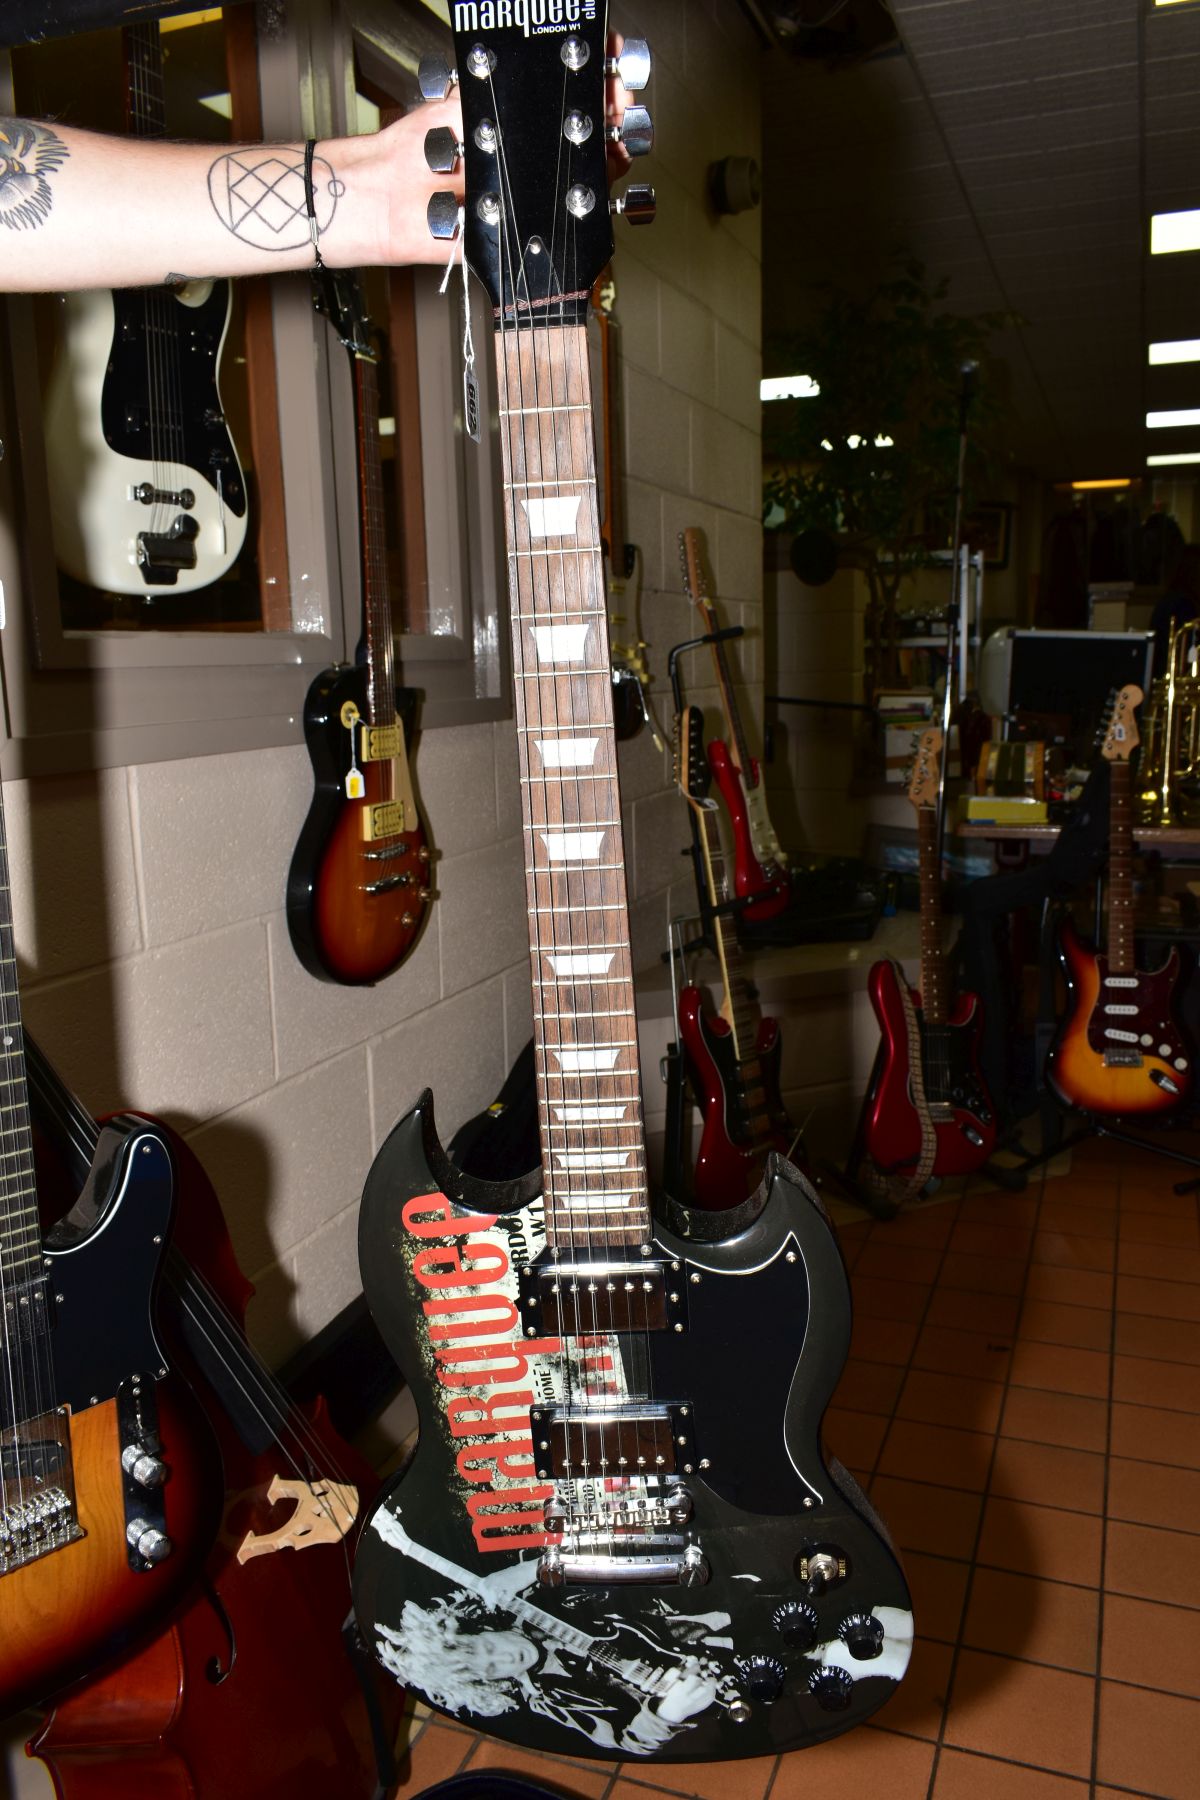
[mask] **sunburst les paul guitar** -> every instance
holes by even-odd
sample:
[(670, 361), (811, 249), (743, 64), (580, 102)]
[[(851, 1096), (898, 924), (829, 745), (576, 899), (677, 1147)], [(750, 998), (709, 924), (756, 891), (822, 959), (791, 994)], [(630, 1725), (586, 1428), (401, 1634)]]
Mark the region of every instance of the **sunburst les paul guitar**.
[(846, 1275), (823, 1212), (795, 1169), (776, 1157), (756, 1198), (737, 1190), (729, 1214), (691, 1211), (673, 1227), (653, 1221), (648, 1194), (586, 338), (587, 292), (612, 252), (605, 146), (605, 8), (527, 37), (518, 24), (456, 31), (466, 161), (465, 256), (494, 307), (523, 826), (529, 929), (542, 1168), (508, 1186), (465, 1178), (438, 1147), (428, 1094), (392, 1131), (369, 1173), (360, 1218), (360, 1259), (369, 1306), (410, 1384), (421, 1420), (416, 1457), (372, 1510), (355, 1559), (355, 1600), (363, 1634), (387, 1669), (472, 1728), (560, 1755), (698, 1760), (772, 1754), (842, 1732), (887, 1701), (908, 1661), (912, 1623), (904, 1577), (868, 1503), (821, 1447), (820, 1421), (846, 1354), (850, 1320)]
[(1059, 946), (1069, 994), (1067, 1010), (1047, 1058), (1046, 1075), (1051, 1088), (1064, 1103), (1094, 1116), (1144, 1118), (1175, 1112), (1191, 1098), (1194, 1082), (1192, 1051), (1177, 1020), (1175, 1008), (1181, 961), (1174, 946), (1160, 969), (1148, 972), (1137, 967), (1134, 935), (1132, 793), (1130, 759), (1139, 741), (1135, 713), (1144, 695), (1131, 684), (1118, 692), (1106, 724), (1102, 754), (1109, 764), (1111, 785), (1108, 878), (1108, 936), (1106, 953), (1086, 944), (1068, 919), (1061, 927)]
[(912, 994), (897, 962), (878, 961), (869, 972), (868, 991), (881, 1031), (880, 1054), (868, 1099), (865, 1120), (865, 1145), (874, 1167), (888, 1178), (912, 1179), (918, 1189), (929, 1177), (966, 1174), (986, 1162), (996, 1143), (995, 1111), (978, 1065), (982, 1018), (978, 997), (965, 991), (952, 998), (942, 941), (941, 878), (938, 853), (937, 804), (942, 732), (931, 728), (919, 736), (908, 793), (917, 816), (920, 890), (920, 994)]
[[(753, 753), (738, 703), (726, 643), (718, 640), (712, 647), (722, 705), (730, 741), (710, 740), (708, 758), (714, 779), (729, 816), (734, 848), (734, 885), (736, 896), (745, 902), (740, 915), (751, 924), (768, 922), (786, 910), (791, 895), (786, 856), (770, 821), (759, 759)], [(690, 528), (679, 534), (679, 547), (685, 590), (702, 617), (706, 634), (716, 634), (721, 628), (715, 604), (709, 593), (699, 532)]]
[[(248, 525), (245, 481), (221, 404), (218, 372), (231, 312), (231, 284), (226, 280), (180, 279), (163, 288), (76, 292), (62, 296), (62, 339), (46, 396), (46, 440), (54, 546), (59, 565), (78, 581), (119, 594), (184, 593), (210, 585), (228, 571), (241, 552)], [(165, 133), (162, 55), (157, 20), (125, 28), (128, 129), (139, 138), (162, 138)]]
[(710, 928), (721, 976), (722, 997), (718, 1013), (709, 1010), (700, 987), (686, 984), (679, 994), (679, 1029), (688, 1075), (702, 1115), (701, 1135), (693, 1167), (692, 1193), (696, 1205), (706, 1208), (727, 1207), (737, 1198), (749, 1196), (761, 1182), (771, 1150), (790, 1155), (797, 1139), (779, 1094), (782, 1041), (778, 1020), (762, 1016), (753, 982), (749, 979), (729, 912), (721, 910), (728, 897), (723, 851), (716, 823), (716, 803), (710, 796), (701, 709), (687, 705), (676, 720), (676, 780), (694, 816), (709, 913)]
[(431, 903), (430, 852), (416, 801), (407, 752), (417, 706), (415, 689), (395, 689), (393, 627), (385, 550), (376, 350), (357, 277), (323, 270), (314, 280), (315, 302), (330, 320), (350, 357), (356, 404), (362, 586), (362, 638), (358, 660), (326, 669), (311, 685), (305, 703), (304, 730), (314, 775), (314, 796), (294, 852), (287, 883), (286, 912), (293, 947), (304, 966), (317, 977), (350, 985), (372, 984), (393, 970), (415, 945)]

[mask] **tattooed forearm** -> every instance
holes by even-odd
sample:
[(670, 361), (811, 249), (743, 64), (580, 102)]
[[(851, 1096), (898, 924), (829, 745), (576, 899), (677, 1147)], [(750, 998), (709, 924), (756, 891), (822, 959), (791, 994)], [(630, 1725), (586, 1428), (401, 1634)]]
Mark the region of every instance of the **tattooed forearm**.
[(51, 177), (69, 154), (66, 146), (53, 130), (44, 125), (24, 119), (0, 115), (0, 223), (12, 229), (36, 228), (48, 217), (52, 204)]
[[(305, 199), (303, 148), (245, 146), (218, 158), (209, 171), (209, 193), (218, 218), (235, 237), (259, 249), (278, 252), (295, 250), (311, 239)], [(312, 171), (315, 217), (318, 234), (328, 230), (345, 187), (327, 160), (316, 155)]]

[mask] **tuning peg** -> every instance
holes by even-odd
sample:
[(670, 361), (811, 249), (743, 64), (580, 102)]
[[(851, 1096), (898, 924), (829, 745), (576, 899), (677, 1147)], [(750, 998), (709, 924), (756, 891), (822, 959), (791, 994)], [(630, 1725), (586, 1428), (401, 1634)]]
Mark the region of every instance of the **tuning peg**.
[(438, 240), (452, 240), (458, 231), (460, 206), (457, 197), (450, 191), (441, 190), (431, 194), (427, 207), (427, 221), (431, 235)]
[(609, 141), (621, 143), (631, 157), (647, 154), (653, 149), (654, 135), (651, 117), (647, 109), (639, 105), (626, 107), (620, 126), (608, 126), (605, 131)]
[(452, 173), (462, 155), (463, 147), (453, 130), (448, 127), (440, 127), (429, 131), (426, 135), (424, 145), (425, 159), (430, 170), (435, 173)]
[(625, 38), (621, 52), (616, 58), (606, 58), (605, 69), (606, 75), (619, 77), (625, 89), (630, 92), (642, 90), (648, 83), (651, 71), (651, 56), (647, 41), (639, 38)]
[(450, 68), (444, 57), (437, 55), (421, 57), (418, 70), (418, 81), (422, 97), (426, 102), (445, 99), (459, 79), (457, 72)]
[(656, 215), (656, 197), (654, 187), (646, 185), (631, 185), (624, 195), (610, 201), (610, 208), (615, 214), (623, 215), (632, 226), (653, 223)]

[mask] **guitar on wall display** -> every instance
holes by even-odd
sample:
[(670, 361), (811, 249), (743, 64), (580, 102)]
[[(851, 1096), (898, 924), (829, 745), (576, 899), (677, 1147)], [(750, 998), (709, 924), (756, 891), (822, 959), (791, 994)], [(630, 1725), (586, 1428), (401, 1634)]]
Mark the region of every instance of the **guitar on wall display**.
[(215, 1445), (187, 1389), (171, 1375), (154, 1318), (155, 1292), (167, 1251), (175, 1200), (174, 1162), (165, 1134), (145, 1120), (122, 1113), (98, 1134), (85, 1184), (65, 1217), (43, 1236), (38, 1210), (3, 820), (0, 804), (0, 1085), (3, 1091), (0, 1175), (0, 1718), (36, 1703), (79, 1676), (166, 1614), (194, 1580), (217, 1531), (220, 1480)]
[[(187, 593), (215, 583), (233, 564), (242, 550), (247, 528), (247, 488), (218, 394), (218, 372), (230, 317), (232, 288), (229, 280), (178, 279), (173, 286), (61, 295), (62, 341), (47, 391), (45, 425), (54, 546), (59, 565), (70, 577), (119, 594)], [(157, 20), (125, 27), (128, 129), (141, 139), (165, 136), (162, 51)]]
[[(364, 1636), (384, 1665), (430, 1703), (479, 1729), (559, 1755), (680, 1760), (772, 1754), (845, 1731), (890, 1698), (910, 1656), (912, 1618), (905, 1580), (877, 1520), (850, 1477), (821, 1452), (820, 1420), (848, 1349), (850, 1298), (837, 1246), (812, 1192), (781, 1158), (749, 1202), (740, 1184), (729, 1215), (692, 1212), (693, 1238), (652, 1220), (647, 1183), (603, 572), (594, 467), (585, 307), (590, 286), (613, 252), (604, 139), (606, 52), (604, 7), (581, 7), (579, 20), (526, 37), (517, 26), (456, 31), (466, 159), (465, 256), (494, 308), (531, 956), (541, 1168), (510, 1184), (477, 1181), (456, 1170), (438, 1144), (428, 1092), (387, 1138), (365, 1183), (359, 1253), (368, 1303), (412, 1390), (422, 1420), (415, 1457), (373, 1508), (355, 1560), (355, 1605)], [(646, 47), (626, 42), (614, 72), (645, 67)], [(445, 91), (450, 71), (424, 67), (423, 92)], [(451, 196), (433, 196), (433, 223), (458, 217)]]
[(316, 977), (351, 985), (371, 984), (391, 972), (415, 946), (432, 898), (429, 849), (415, 798), (407, 751), (415, 716), (416, 690), (395, 687), (393, 628), (386, 560), (376, 351), (357, 276), (323, 270), (314, 277), (315, 304), (330, 321), (350, 356), (356, 404), (362, 585), (362, 634), (358, 661), (329, 668), (312, 682), (305, 702), (304, 729), (315, 781), (313, 801), (293, 854), (286, 889), (286, 913), (293, 946), (301, 962)]
[(865, 1148), (877, 1173), (915, 1195), (933, 1176), (964, 1175), (986, 1163), (996, 1144), (995, 1112), (978, 1064), (983, 1018), (977, 996), (963, 991), (952, 1004), (942, 940), (941, 877), (937, 836), (937, 806), (942, 732), (931, 727), (919, 736), (908, 793), (917, 815), (920, 895), (920, 994), (911, 993), (901, 967), (891, 959), (875, 963), (870, 972), (867, 989), (881, 1030), (880, 1051), (864, 1114)]
[[(758, 896), (742, 908), (739, 916), (752, 924), (767, 922), (787, 910), (791, 895), (786, 856), (771, 825), (759, 761), (752, 753), (738, 706), (725, 641), (713, 645), (719, 688), (732, 748), (720, 739), (711, 740), (707, 749), (710, 767), (729, 816), (734, 845), (734, 886), (737, 899)], [(714, 602), (709, 596), (699, 532), (690, 528), (680, 534), (679, 544), (685, 591), (702, 615), (706, 635), (721, 630)]]
[(798, 1137), (789, 1120), (779, 1091), (782, 1042), (778, 1021), (761, 1016), (755, 988), (743, 969), (741, 953), (729, 914), (718, 910), (728, 898), (723, 852), (715, 819), (716, 803), (709, 796), (709, 772), (704, 753), (702, 712), (687, 705), (676, 720), (676, 780), (695, 818), (706, 896), (706, 910), (721, 973), (723, 995), (718, 1015), (707, 1010), (700, 988), (686, 985), (679, 994), (679, 1028), (688, 1076), (704, 1121), (693, 1170), (693, 1202), (701, 1208), (726, 1208), (753, 1193), (762, 1179), (771, 1150), (790, 1156)]
[(1060, 1101), (1085, 1113), (1107, 1117), (1148, 1118), (1174, 1112), (1190, 1100), (1194, 1082), (1191, 1051), (1174, 1013), (1181, 965), (1176, 946), (1158, 971), (1138, 970), (1134, 937), (1132, 791), (1130, 759), (1139, 742), (1135, 712), (1143, 697), (1141, 689), (1128, 684), (1115, 697), (1107, 721), (1101, 754), (1109, 762), (1111, 787), (1108, 875), (1108, 953), (1098, 952), (1083, 941), (1068, 918), (1061, 924), (1059, 950), (1068, 986), (1068, 1007), (1046, 1061), (1046, 1079)]
[[(377, 1484), (372, 1473), (332, 1428), (322, 1401), (302, 1410), (255, 1354), (244, 1336), (244, 1312), (253, 1291), (237, 1265), (216, 1195), (193, 1151), (162, 1126), (178, 1169), (178, 1219), (161, 1286), (160, 1322), (174, 1366), (183, 1370), (215, 1436), (223, 1472), (223, 1521), (198, 1583), (154, 1638), (71, 1688), (42, 1722), (28, 1750), (51, 1768), (58, 1800), (162, 1800), (163, 1795), (220, 1795), (221, 1800), (327, 1800), (332, 1769), (345, 1800), (372, 1800), (389, 1772), (378, 1766), (371, 1717), (342, 1632), (349, 1604), (348, 1550), (352, 1548), (360, 1493), (369, 1498)], [(103, 1131), (27, 1037), (30, 1098), (39, 1138), (39, 1179), (48, 1198), (79, 1183)], [(392, 1742), (403, 1696), (394, 1687), (382, 1702), (383, 1735)]]

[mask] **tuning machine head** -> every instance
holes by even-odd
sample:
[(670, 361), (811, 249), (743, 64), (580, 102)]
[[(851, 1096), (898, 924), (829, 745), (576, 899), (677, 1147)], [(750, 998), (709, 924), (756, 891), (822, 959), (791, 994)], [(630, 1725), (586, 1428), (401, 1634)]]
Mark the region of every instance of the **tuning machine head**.
[(643, 225), (652, 223), (656, 215), (656, 194), (652, 185), (634, 184), (627, 188), (624, 194), (610, 201), (610, 208), (613, 213), (622, 216), (632, 225)]
[(651, 55), (647, 41), (639, 38), (626, 38), (618, 55), (605, 60), (605, 75), (618, 77), (627, 92), (641, 91), (648, 83), (651, 71)]
[(422, 98), (429, 103), (447, 98), (459, 79), (457, 71), (451, 68), (443, 55), (431, 54), (421, 58), (418, 67), (418, 82)]
[(426, 135), (424, 145), (425, 160), (432, 173), (449, 174), (453, 172), (462, 156), (463, 147), (456, 134), (450, 127), (440, 127), (430, 130)]
[(455, 237), (459, 228), (460, 203), (458, 198), (452, 191), (440, 190), (430, 196), (427, 206), (427, 222), (431, 235), (435, 240), (450, 241)]
[(651, 115), (645, 107), (635, 105), (626, 107), (620, 124), (606, 127), (606, 136), (610, 142), (620, 143), (631, 157), (648, 154), (653, 149), (654, 137)]

